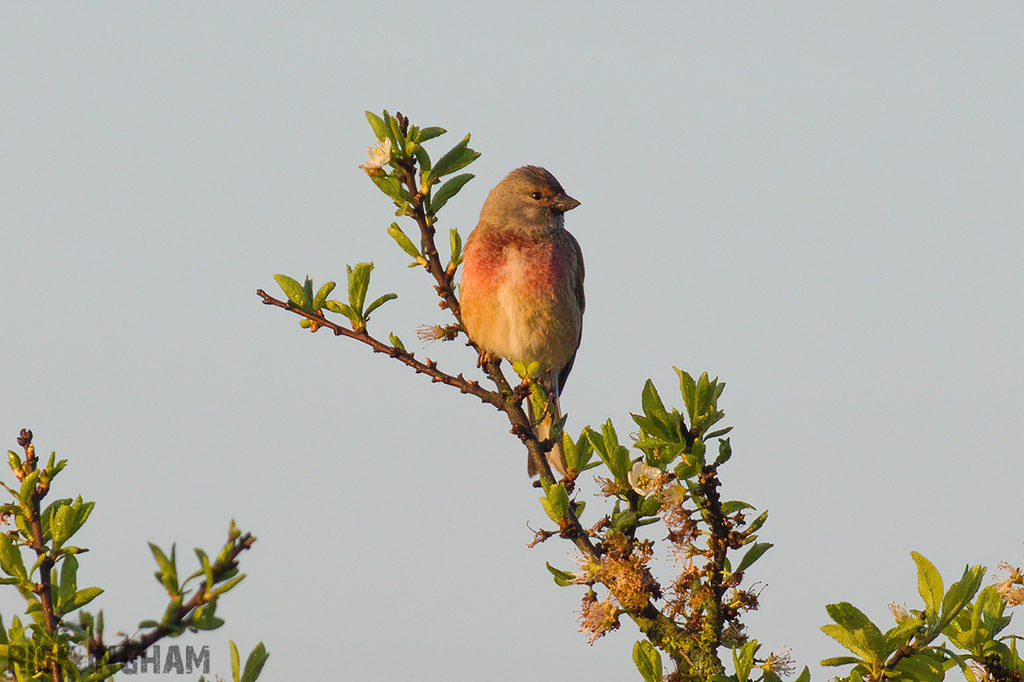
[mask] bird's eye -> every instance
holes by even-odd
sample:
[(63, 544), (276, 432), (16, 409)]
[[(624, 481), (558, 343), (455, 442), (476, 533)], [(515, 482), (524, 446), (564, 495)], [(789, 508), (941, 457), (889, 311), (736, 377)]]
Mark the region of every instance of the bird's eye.
[(540, 200), (542, 197), (542, 193), (538, 191), (534, 192), (533, 192), (531, 196), (536, 200)]

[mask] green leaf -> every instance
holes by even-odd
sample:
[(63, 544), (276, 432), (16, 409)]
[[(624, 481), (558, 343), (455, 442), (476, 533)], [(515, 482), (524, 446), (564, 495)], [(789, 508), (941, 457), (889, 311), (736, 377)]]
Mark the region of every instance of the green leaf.
[[(435, 214), (471, 180), (475, 176), (470, 173), (465, 173), (454, 177), (444, 182), (431, 196), (429, 204), (429, 213)], [(438, 164), (440, 167), (441, 160)]]
[(237, 647), (233, 641), (234, 640), (229, 640), (230, 655), (232, 675), (233, 682), (239, 682), (241, 673), (239, 655)]
[(681, 444), (681, 435), (679, 431), (680, 419), (678, 413), (669, 414), (652, 381), (648, 379), (645, 383), (641, 397), (642, 408), (646, 419), (642, 420), (636, 415), (632, 415), (634, 419), (648, 434), (665, 440), (666, 444)]
[(608, 460), (606, 464), (611, 472), (618, 481), (626, 482), (629, 466), (629, 454), (627, 449), (620, 445), (614, 428), (610, 418), (602, 426), (602, 438), (607, 451)]
[(827, 605), (826, 610), (836, 624), (822, 626), (822, 630), (852, 652), (860, 656), (871, 666), (879, 664), (886, 654), (884, 637), (878, 628), (865, 614), (848, 602)]
[(419, 144), (411, 140), (407, 144), (407, 152), (415, 157), (421, 170), (428, 171), (431, 167), (431, 160), (426, 150)]
[(239, 584), (243, 580), (246, 578), (246, 574), (239, 573), (233, 577), (218, 584), (216, 589), (211, 590), (211, 594), (216, 597), (229, 591)]
[(456, 228), (450, 228), (450, 243), (451, 257), (449, 267), (456, 266), (462, 263), (463, 259), (462, 254), (462, 242), (460, 234)]
[(398, 178), (391, 175), (381, 176), (370, 176), (372, 181), (376, 184), (381, 191), (387, 195), (394, 201), (396, 205), (403, 209), (411, 201), (411, 197), (406, 189)]
[(636, 513), (628, 510), (612, 516), (611, 523), (612, 530), (619, 532), (627, 532), (632, 528), (637, 525), (638, 517)]
[(350, 306), (335, 300), (327, 300), (324, 305), (325, 308), (332, 312), (346, 316), (351, 322), (354, 328), (360, 323), (360, 318)]
[(201, 612), (198, 609), (191, 621), (190, 627), (200, 630), (210, 631), (222, 627), (225, 621), (215, 615), (216, 602), (211, 602), (201, 607)]
[(396, 144), (392, 151), (404, 152), (406, 141), (405, 135), (403, 134), (397, 117), (386, 115), (385, 118), (390, 127), (390, 133), (392, 138)]
[(0, 567), (4, 572), (13, 577), (22, 580), (27, 580), (28, 577), (20, 550), (11, 537), (5, 533), (0, 533)]
[(269, 656), (263, 643), (259, 642), (247, 658), (242, 674), (240, 682), (255, 682), (260, 674)]
[(549, 572), (553, 575), (555, 583), (560, 586), (571, 586), (576, 577), (574, 574), (554, 568), (551, 564), (546, 562), (545, 564)]
[(654, 646), (649, 640), (640, 640), (635, 643), (633, 649), (633, 659), (636, 666), (641, 675), (646, 682), (662, 682), (663, 668), (660, 654)]
[[(304, 289), (305, 299), (311, 303), (314, 298), (314, 294), (312, 288), (312, 281), (307, 275), (305, 279), (303, 287)], [(310, 307), (309, 311), (312, 312), (312, 307)]]
[(309, 310), (311, 302), (306, 296), (305, 289), (299, 282), (292, 278), (282, 274), (274, 274), (274, 278), (282, 289), (289, 300), (300, 309)]
[(456, 145), (438, 160), (434, 165), (432, 172), (435, 177), (443, 177), (463, 168), (472, 162), (481, 155), (468, 147), (471, 134), (467, 134), (463, 140)]
[(57, 607), (59, 611), (73, 596), (77, 590), (77, 571), (79, 563), (75, 556), (69, 555), (64, 558), (61, 568), (57, 594)]
[(645, 516), (655, 516), (661, 508), (661, 501), (658, 497), (652, 496), (644, 498), (640, 505), (639, 510), (640, 515)]
[(364, 315), (364, 319), (368, 318), (371, 313), (386, 302), (398, 298), (397, 294), (393, 293), (387, 293), (374, 300), (366, 309)]
[(19, 501), (23, 504), (29, 504), (32, 495), (35, 491), (39, 478), (41, 474), (41, 470), (37, 469), (23, 479), (18, 495)]
[(398, 336), (393, 333), (389, 333), (389, 341), (394, 347), (404, 351), (406, 350), (404, 344)]
[(160, 570), (155, 574), (158, 580), (172, 596), (179, 593), (179, 587), (175, 559), (176, 547), (172, 543), (172, 550), (169, 558), (156, 544), (150, 542), (149, 546)]
[[(594, 453), (594, 449), (585, 429), (571, 447), (567, 444), (572, 442), (568, 435), (564, 434), (563, 442), (565, 445), (565, 450), (568, 467), (577, 471), (584, 471), (590, 464)], [(572, 451), (572, 460), (569, 454), (570, 450)], [(599, 463), (594, 462), (594, 467)]]
[(729, 515), (741, 510), (748, 509), (754, 509), (754, 507), (748, 503), (736, 500), (723, 502), (721, 505), (721, 511), (723, 515)]
[(680, 390), (687, 412), (692, 422), (696, 409), (696, 384), (689, 373), (674, 367), (675, 370), (680, 380)]
[[(732, 431), (733, 427), (730, 426), (725, 428), (714, 431), (706, 434), (705, 437), (706, 440), (711, 440), (715, 438), (718, 438)], [(721, 459), (722, 455), (718, 458), (722, 461), (716, 461), (716, 465), (722, 463), (729, 458)], [(731, 455), (731, 450), (728, 454)]]
[(554, 522), (559, 523), (568, 515), (569, 505), (568, 495), (565, 486), (560, 483), (550, 486), (544, 498), (540, 498), (545, 511)]
[(378, 141), (382, 142), (389, 137), (387, 127), (382, 119), (369, 111), (366, 111), (365, 114), (371, 126)]
[(922, 619), (909, 615), (884, 634), (887, 650), (894, 651), (909, 644), (911, 638), (917, 635), (923, 623)]
[(103, 589), (96, 587), (90, 587), (77, 591), (67, 602), (62, 605), (60, 616), (63, 616), (81, 608), (103, 593)]
[(811, 678), (809, 670), (807, 666), (805, 666), (794, 682), (811, 682)]
[(48, 538), (52, 540), (52, 532), (51, 528), (53, 519), (56, 513), (60, 508), (71, 504), (72, 500), (69, 498), (54, 499), (40, 514), (40, 519), (44, 540)]
[(916, 682), (941, 682), (944, 678), (945, 671), (944, 662), (941, 656), (935, 652), (926, 650), (918, 652), (910, 656), (905, 657), (899, 661), (895, 668), (898, 677)]
[(207, 587), (212, 587), (215, 582), (212, 565), (205, 551), (199, 548), (195, 548), (195, 552), (200, 563), (202, 573), (206, 581)]
[[(62, 505), (56, 511), (50, 525), (51, 536), (54, 548), (60, 548), (71, 536), (78, 529), (75, 525), (77, 514), (77, 510), (70, 505)], [(81, 498), (79, 498), (79, 507), (81, 502)]]
[[(844, 656), (834, 657), (824, 659), (819, 663), (823, 667), (834, 667), (853, 664), (855, 665), (861, 662), (859, 658)], [(805, 666), (805, 671), (807, 670)]]
[(940, 617), (937, 629), (941, 630), (967, 605), (977, 592), (984, 576), (985, 567), (980, 566), (966, 567), (960, 580), (952, 584), (942, 600)]
[(749, 524), (746, 530), (747, 533), (754, 533), (761, 528), (766, 521), (768, 516), (768, 511), (765, 511), (755, 519)]
[(439, 127), (427, 127), (420, 130), (417, 139), (421, 143), (440, 136), (446, 133), (446, 129)]
[(733, 573), (740, 573), (744, 571), (760, 558), (765, 552), (773, 546), (771, 543), (754, 543), (744, 555), (735, 569)]
[(939, 614), (939, 609), (942, 602), (944, 588), (941, 576), (932, 563), (922, 555), (913, 550), (911, 554), (918, 568), (918, 590), (924, 602), (927, 621), (934, 624)]
[[(726, 439), (719, 440), (719, 454), (715, 461), (715, 467), (725, 463), (731, 458), (732, 452), (730, 440), (726, 438)], [(704, 440), (706, 441), (724, 434), (731, 430), (731, 427), (705, 435)]]
[(349, 305), (356, 313), (360, 319), (364, 319), (363, 308), (370, 279), (370, 274), (374, 266), (372, 262), (357, 263), (354, 267), (346, 266), (348, 273), (348, 287)]
[(418, 263), (425, 260), (420, 252), (405, 233), (401, 229), (397, 223), (393, 222), (391, 226), (387, 229), (387, 233), (394, 239), (406, 254), (416, 259)]
[(696, 414), (691, 416), (696, 420), (697, 416), (705, 414), (709, 410), (712, 393), (712, 386), (707, 372), (702, 372), (696, 383), (695, 404)]
[(699, 464), (700, 468), (704, 468), (706, 461), (706, 443), (700, 438), (695, 438), (691, 448), (688, 458), (692, 457), (693, 460)]
[(336, 286), (335, 281), (329, 281), (320, 287), (313, 300), (313, 310), (316, 311), (322, 308), (327, 297), (333, 291)]
[(689, 459), (684, 461), (677, 465), (674, 471), (675, 474), (679, 480), (684, 481), (692, 478), (698, 474), (702, 467), (695, 460)]
[(750, 639), (741, 646), (732, 650), (734, 666), (738, 682), (747, 682), (751, 671), (753, 667), (754, 656), (760, 646), (756, 639)]
[(668, 413), (666, 408), (656, 388), (651, 379), (647, 379), (643, 388), (641, 398), (642, 408), (644, 412), (648, 417), (657, 418), (663, 421), (667, 421)]

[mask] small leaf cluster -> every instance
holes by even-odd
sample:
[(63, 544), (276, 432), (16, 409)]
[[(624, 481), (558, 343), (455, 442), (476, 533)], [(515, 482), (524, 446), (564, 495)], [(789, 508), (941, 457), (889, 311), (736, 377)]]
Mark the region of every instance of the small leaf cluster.
[[(431, 218), (475, 176), (468, 173), (458, 175), (447, 180), (434, 191), (434, 187), (444, 178), (464, 168), (481, 155), (469, 147), (470, 135), (466, 135), (463, 139), (433, 163), (423, 144), (446, 133), (445, 128), (410, 126), (408, 120), (399, 113), (393, 117), (385, 110), (382, 117), (367, 111), (366, 116), (378, 141), (387, 144), (392, 153), (387, 163), (391, 170), (380, 174), (368, 173), (378, 187), (393, 200), (397, 207), (396, 215), (416, 216), (414, 204), (423, 202), (425, 214)], [(406, 182), (405, 173), (414, 166), (418, 166), (420, 173), (418, 192), (413, 192)]]
[[(364, 262), (353, 266), (346, 266), (348, 277), (348, 303), (327, 299), (337, 285), (334, 281), (327, 282), (320, 287), (314, 296), (312, 280), (307, 276), (303, 284), (286, 275), (276, 274), (274, 277), (290, 301), (296, 308), (312, 315), (321, 315), (324, 308), (334, 313), (345, 315), (355, 332), (364, 332), (371, 313), (388, 301), (397, 298), (397, 294), (391, 293), (383, 294), (366, 306), (365, 302), (373, 266), (373, 262)], [(314, 320), (304, 317), (300, 322), (301, 327), (316, 331), (317, 327)]]
[[(53, 481), (65, 468), (67, 460), (57, 461), (53, 452), (44, 466), (39, 466), (30, 430), (23, 430), (18, 440), (25, 450), (25, 457), (8, 450), (8, 464), (21, 485), (14, 487), (0, 482), (14, 500), (0, 506), (0, 517), (6, 520), (13, 518), (16, 529), (0, 535), (0, 567), (6, 577), (0, 578), (0, 584), (14, 586), (27, 604), (26, 613), (32, 620), (25, 625), (17, 615), (13, 617), (9, 629), (0, 622), (0, 661), (6, 661), (7, 672), (19, 680), (31, 678), (41, 670), (88, 680), (104, 679), (119, 668), (102, 661), (83, 672), (79, 670), (77, 648), (83, 646), (89, 638), (91, 617), (86, 618), (83, 624), (64, 624), (65, 617), (80, 609), (104, 592), (98, 587), (77, 588), (78, 564), (77, 555), (88, 550), (68, 543), (88, 519), (95, 505), (80, 498), (55, 499), (41, 511), (41, 503), (48, 494)], [(35, 558), (30, 567), (25, 565), (23, 549)]]
[(367, 111), (366, 116), (380, 144), (386, 144), (392, 151), (388, 172), (368, 172), (372, 180), (397, 205), (396, 215), (411, 217), (417, 222), (420, 234), (418, 246), (394, 221), (386, 231), (412, 260), (410, 267), (421, 266), (431, 271), (443, 288), (450, 288), (452, 279), (462, 261), (462, 239), (457, 229), (453, 228), (449, 231), (450, 256), (447, 264), (441, 269), (434, 240), (434, 231), (438, 213), (475, 175), (468, 173), (454, 174), (475, 161), (481, 154), (469, 147), (470, 133), (433, 163), (423, 143), (443, 135), (447, 131), (439, 127), (420, 128), (412, 124), (400, 113), (391, 116), (386, 109), (381, 117)]
[[(78, 587), (79, 556), (89, 550), (69, 543), (89, 519), (95, 503), (83, 501), (81, 497), (56, 499), (42, 507), (55, 479), (68, 463), (52, 454), (43, 467), (37, 459), (31, 431), (24, 429), (18, 439), (25, 456), (8, 450), (8, 464), (21, 485), (13, 486), (0, 482), (13, 499), (0, 507), (0, 518), (15, 528), (0, 535), (0, 584), (16, 588), (26, 603), (27, 623), (15, 615), (7, 628), (0, 617), (0, 673), (13, 680), (94, 681), (110, 679), (123, 665), (163, 637), (179, 635), (186, 631), (215, 629), (224, 623), (214, 615), (218, 599), (245, 577), (237, 572), (236, 554), (251, 545), (254, 538), (232, 526), (227, 544), (213, 563), (197, 548), (201, 568), (179, 585), (174, 549), (169, 556), (151, 544), (158, 565), (157, 578), (172, 596), (162, 621), (145, 621), (139, 626), (150, 630), (137, 639), (127, 639), (110, 648), (103, 643), (104, 621), (103, 611), (93, 614), (82, 609), (104, 591), (99, 587)], [(202, 583), (189, 595), (188, 582), (199, 579)], [(35, 557), (29, 566), (25, 560), (26, 556)], [(260, 672), (254, 666), (252, 680)]]
[[(233, 557), (242, 534), (232, 519), (228, 534), (228, 540), (213, 562), (201, 548), (194, 549), (200, 567), (180, 582), (176, 557), (176, 548), (173, 544), (169, 555), (154, 543), (148, 543), (158, 567), (154, 575), (171, 598), (161, 621), (147, 620), (138, 623), (141, 629), (161, 628), (169, 637), (176, 637), (188, 631), (214, 630), (222, 626), (225, 621), (215, 615), (218, 598), (238, 585), (246, 577), (238, 569)], [(196, 583), (196, 587), (190, 587), (190, 583)]]
[(938, 570), (922, 555), (913, 551), (912, 556), (918, 568), (918, 589), (924, 603), (924, 609), (913, 610), (892, 606), (897, 625), (884, 632), (861, 611), (848, 602), (827, 605), (827, 611), (834, 623), (822, 626), (822, 630), (854, 654), (822, 660), (824, 666), (854, 665), (851, 671), (840, 680), (851, 682), (867, 680), (900, 679), (924, 682), (941, 682), (950, 668), (958, 667), (969, 682), (978, 682), (982, 679), (1021, 681), (1024, 670), (1024, 663), (1018, 651), (1015, 636), (998, 637), (1011, 621), (1005, 613), (1006, 601), (994, 585), (980, 589), (985, 570), (983, 566), (967, 566), (961, 577), (946, 590)]
[[(412, 260), (410, 267), (424, 267), (436, 278), (443, 307), (456, 309), (457, 304), (453, 289), (454, 276), (463, 259), (461, 234), (453, 227), (449, 232), (450, 255), (446, 265), (441, 264), (434, 241), (434, 228), (439, 210), (474, 177), (469, 172), (450, 177), (481, 156), (469, 147), (469, 134), (434, 162), (423, 144), (446, 133), (444, 128), (412, 126), (402, 114), (391, 115), (385, 110), (382, 117), (367, 111), (366, 116), (378, 141), (377, 147), (368, 149), (372, 158), (363, 168), (377, 187), (393, 201), (397, 208), (396, 215), (411, 217), (416, 221), (420, 234), (419, 244), (415, 243), (395, 221), (385, 230)], [(346, 316), (353, 331), (359, 334), (365, 333), (371, 313), (388, 301), (397, 298), (396, 293), (386, 293), (365, 304), (373, 262), (364, 262), (348, 268), (348, 302), (327, 299), (335, 287), (333, 280), (324, 284), (314, 293), (312, 280), (307, 276), (301, 285), (295, 278), (280, 274), (274, 276), (294, 310), (303, 314), (300, 326), (316, 331), (323, 322), (324, 310)], [(390, 333), (391, 351), (405, 351), (405, 346), (399, 337)], [(441, 332), (437, 338), (453, 339), (458, 330), (457, 326)]]

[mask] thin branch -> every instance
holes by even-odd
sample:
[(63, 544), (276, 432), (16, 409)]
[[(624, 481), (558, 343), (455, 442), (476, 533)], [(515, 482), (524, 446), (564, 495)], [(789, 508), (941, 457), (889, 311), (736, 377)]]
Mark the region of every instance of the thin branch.
[[(31, 493), (30, 500), (30, 516), (27, 520), (31, 531), (30, 546), (40, 560), (39, 567), (40, 580), (31, 590), (40, 598), (46, 628), (55, 643), (58, 639), (59, 620), (54, 610), (51, 577), (55, 559), (49, 554), (45, 541), (41, 523), (41, 500), (48, 494), (49, 487), (47, 483), (39, 482)], [(37, 469), (37, 459), (34, 446), (31, 442), (31, 431), (23, 430), (18, 442), (23, 444), (26, 455), (24, 471), (28, 474)], [(52, 680), (56, 682), (63, 682), (63, 672), (57, 659), (48, 655), (47, 662)]]
[[(141, 655), (151, 646), (174, 631), (174, 627), (180, 627), (188, 615), (198, 607), (215, 599), (216, 595), (212, 598), (208, 591), (212, 588), (204, 580), (190, 599), (178, 608), (168, 623), (159, 625), (137, 639), (126, 639), (110, 648), (98, 639), (89, 642), (89, 652), (97, 661), (109, 652), (108, 664), (126, 663)], [(237, 568), (237, 555), (250, 548), (257, 539), (249, 533), (245, 533), (235, 540), (234, 545), (224, 561), (219, 561), (212, 566), (214, 582), (218, 582), (232, 570)]]
[(265, 304), (283, 308), (308, 319), (318, 327), (328, 328), (337, 336), (344, 336), (361, 342), (371, 347), (375, 353), (385, 354), (405, 364), (418, 373), (428, 375), (435, 383), (441, 383), (458, 388), (461, 392), (476, 396), (483, 402), (494, 406), (499, 409), (503, 409), (501, 398), (497, 393), (482, 388), (478, 382), (465, 379), (462, 375), (452, 375), (437, 369), (436, 362), (429, 360), (422, 362), (416, 359), (413, 354), (402, 349), (387, 344), (371, 336), (365, 330), (358, 332), (329, 320), (321, 314), (309, 313), (297, 307), (289, 301), (278, 300), (260, 288), (257, 292)]

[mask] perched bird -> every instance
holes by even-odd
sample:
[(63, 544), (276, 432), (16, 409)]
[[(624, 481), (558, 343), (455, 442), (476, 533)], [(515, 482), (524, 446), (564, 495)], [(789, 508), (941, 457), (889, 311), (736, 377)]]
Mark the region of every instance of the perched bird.
[[(538, 361), (549, 397), (547, 414), (535, 430), (540, 441), (549, 437), (551, 424), (560, 418), (558, 398), (572, 367), (581, 338), (584, 307), (584, 262), (578, 241), (564, 228), (564, 213), (581, 203), (568, 195), (552, 174), (538, 166), (524, 166), (509, 173), (489, 194), (481, 211), (479, 222), (465, 243), (460, 305), (463, 324), (468, 335), (482, 353), (529, 365)], [(568, 472), (560, 437), (548, 454), (548, 462), (564, 476)], [(531, 477), (538, 473), (530, 460), (527, 469)]]

